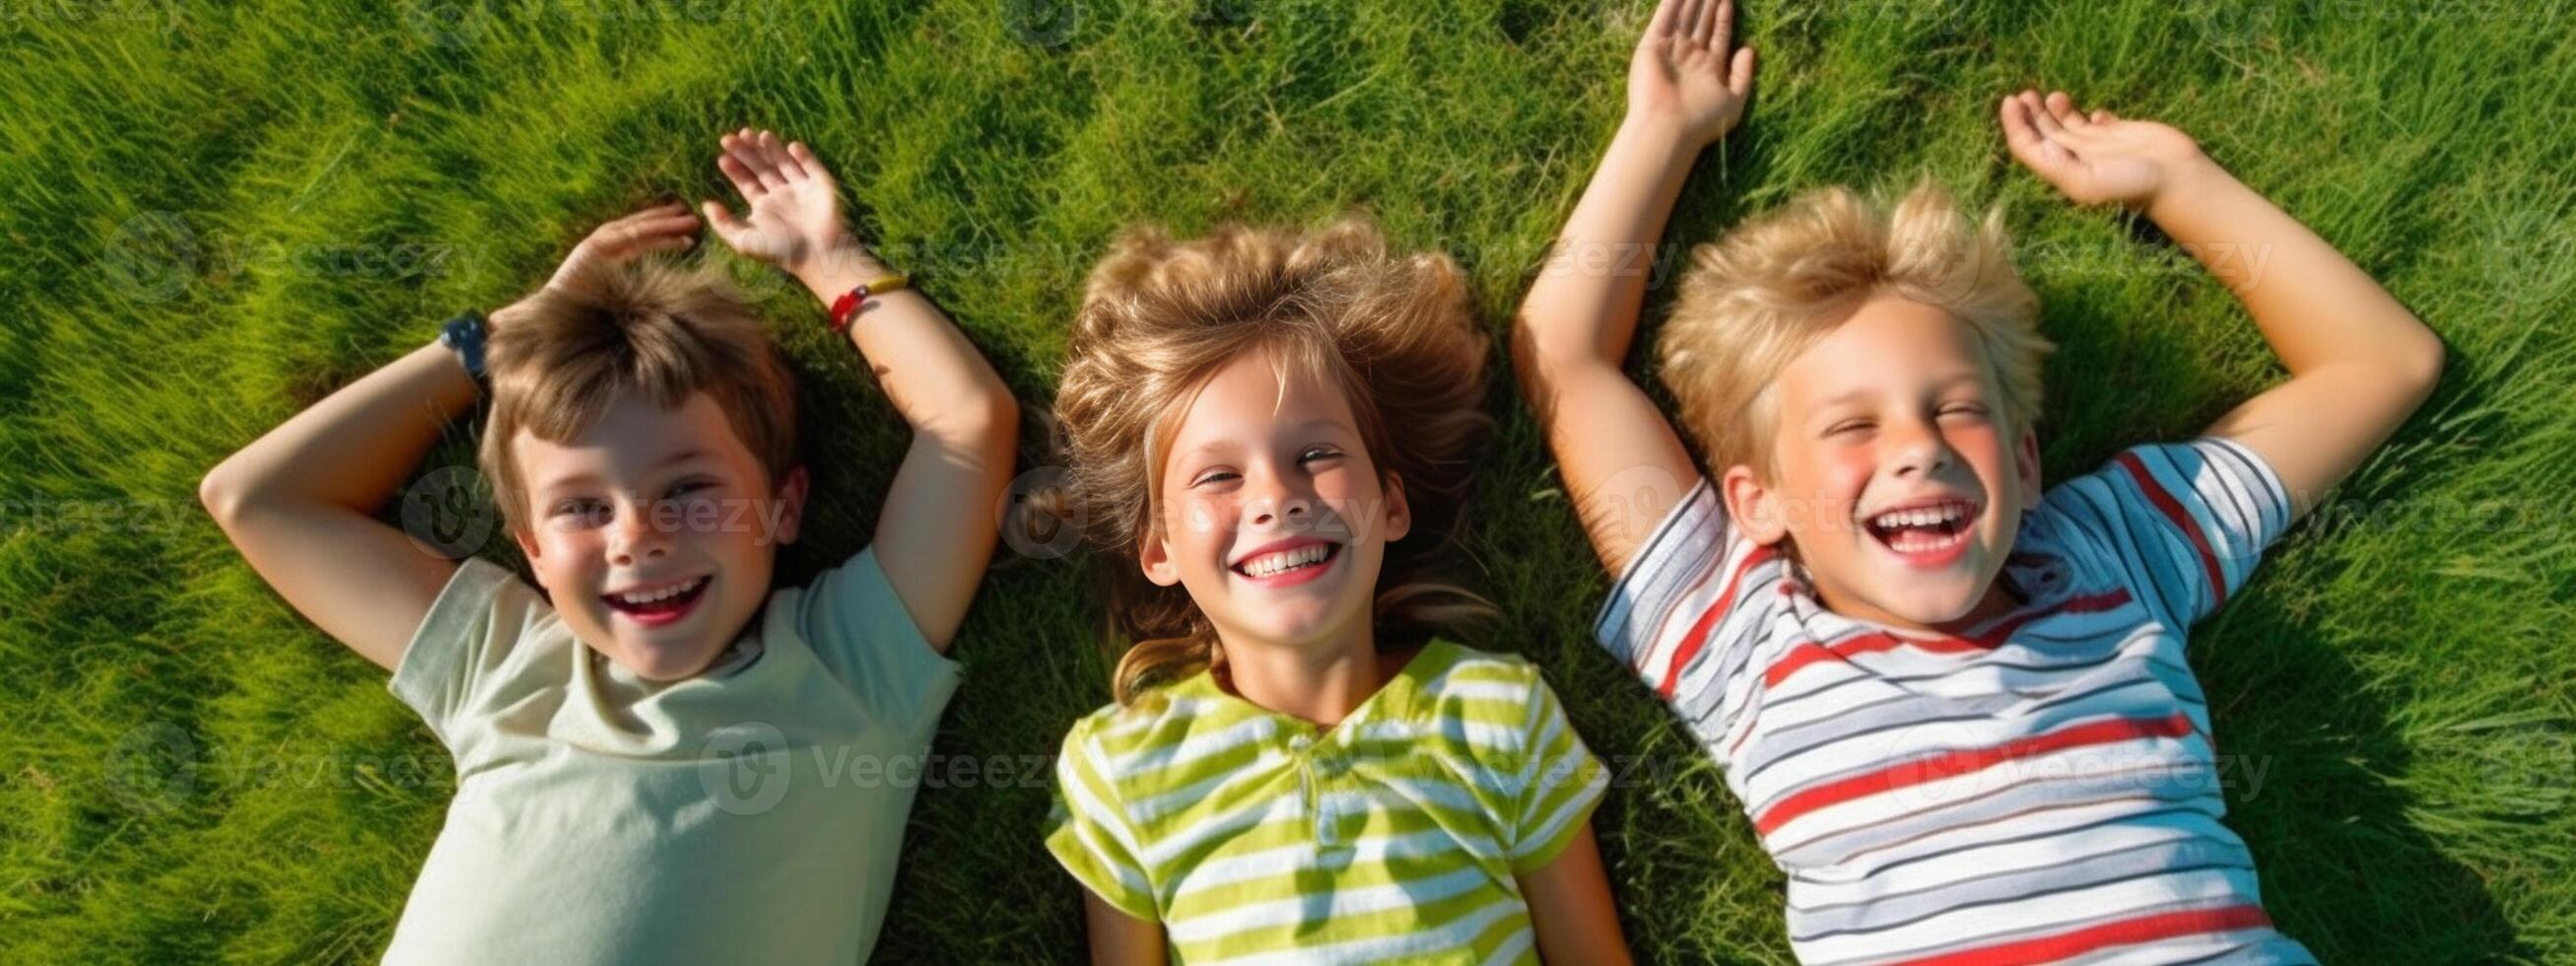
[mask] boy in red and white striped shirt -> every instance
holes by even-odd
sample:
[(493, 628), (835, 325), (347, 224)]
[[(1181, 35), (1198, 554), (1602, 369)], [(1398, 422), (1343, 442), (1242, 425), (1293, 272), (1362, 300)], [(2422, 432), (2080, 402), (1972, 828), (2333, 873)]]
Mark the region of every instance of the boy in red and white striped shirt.
[(1591, 542), (1617, 581), (1595, 631), (1695, 729), (1787, 877), (1788, 938), (1804, 962), (2313, 962), (2263, 914), (2251, 855), (2225, 824), (2205, 700), (2184, 658), (2185, 631), (2239, 589), (2270, 543), (2386, 438), (2432, 391), (2443, 355), (2434, 334), (2336, 250), (2212, 162), (2179, 130), (2025, 92), (2001, 99), (2000, 118), (2012, 155), (2074, 201), (2140, 210), (2235, 291), (2291, 374), (2186, 443), (2133, 447), (2096, 472), (2042, 489), (2036, 435), (2043, 354), (2035, 298), (2013, 269), (1998, 219), (1976, 224), (1935, 187), (1922, 186), (1889, 205), (1834, 188), (1807, 195), (1696, 250), (1660, 345), (1660, 373), (1710, 468), (1704, 475), (1663, 415), (1623, 371), (1655, 239), (1697, 152), (1732, 128), (1750, 88), (1752, 53), (1731, 48), (1729, 3), (1665, 0), (1632, 61), (1628, 115), (1522, 310), (1516, 361)]

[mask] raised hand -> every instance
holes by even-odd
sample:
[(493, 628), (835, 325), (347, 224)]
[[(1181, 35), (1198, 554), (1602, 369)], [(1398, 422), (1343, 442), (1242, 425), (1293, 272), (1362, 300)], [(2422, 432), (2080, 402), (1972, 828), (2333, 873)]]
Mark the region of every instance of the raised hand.
[(693, 245), (700, 220), (685, 205), (674, 202), (647, 208), (600, 225), (573, 248), (546, 285), (557, 289), (584, 273), (612, 268), (649, 253), (684, 250)]
[(1629, 115), (1632, 122), (1667, 126), (1695, 145), (1709, 144), (1726, 134), (1739, 121), (1754, 78), (1755, 56), (1751, 47), (1733, 48), (1734, 11), (1731, 0), (1661, 0), (1634, 53), (1629, 76)]
[(721, 138), (718, 166), (750, 208), (748, 216), (738, 216), (713, 199), (703, 203), (703, 210), (720, 238), (742, 255), (776, 266), (804, 279), (832, 253), (852, 242), (842, 215), (836, 184), (828, 170), (802, 142), (783, 142), (774, 131), (746, 128)]
[(2176, 128), (2152, 121), (2121, 119), (2105, 108), (2087, 113), (2076, 108), (2068, 95), (2060, 90), (2044, 96), (2028, 90), (2003, 98), (2000, 119), (2011, 155), (2078, 204), (2117, 203), (2144, 211), (2175, 181), (2207, 169), (2209, 162), (2194, 140)]

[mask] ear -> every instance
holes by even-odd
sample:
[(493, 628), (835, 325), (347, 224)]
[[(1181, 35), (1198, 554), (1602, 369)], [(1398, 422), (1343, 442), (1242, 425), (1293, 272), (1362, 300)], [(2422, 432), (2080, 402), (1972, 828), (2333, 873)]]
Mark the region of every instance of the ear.
[(1721, 497), (1731, 520), (1754, 543), (1764, 545), (1776, 543), (1786, 536), (1787, 529), (1776, 492), (1768, 486), (1747, 466), (1740, 464), (1727, 468), (1721, 478)]
[(800, 532), (802, 513), (810, 487), (810, 475), (805, 467), (800, 464), (791, 468), (777, 488), (771, 510), (772, 517), (771, 530), (775, 542), (781, 545), (794, 544)]
[(524, 558), (533, 564), (540, 560), (541, 552), (541, 543), (534, 536), (533, 528), (520, 528), (512, 527), (511, 536), (518, 546)]
[(2026, 513), (2036, 508), (2043, 496), (2041, 475), (2042, 471), (2035, 429), (2025, 428), (2021, 432), (2016, 445), (2018, 478), (2022, 492), (2022, 511)]
[(1401, 477), (1391, 473), (1386, 476), (1383, 486), (1385, 541), (1391, 543), (1402, 539), (1409, 534), (1412, 520)]
[(1169, 587), (1178, 584), (1181, 579), (1179, 568), (1172, 559), (1168, 537), (1163, 528), (1149, 524), (1147, 532), (1140, 537), (1138, 544), (1138, 559), (1140, 568), (1147, 579), (1158, 586)]

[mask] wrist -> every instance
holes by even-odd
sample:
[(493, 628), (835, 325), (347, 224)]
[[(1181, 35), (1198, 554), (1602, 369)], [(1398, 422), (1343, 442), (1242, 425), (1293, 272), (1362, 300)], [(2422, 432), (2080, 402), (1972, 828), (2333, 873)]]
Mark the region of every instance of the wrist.
[(1612, 149), (1641, 152), (1661, 158), (1667, 163), (1689, 164), (1706, 145), (1714, 140), (1694, 136), (1681, 125), (1660, 117), (1632, 112), (1624, 117), (1613, 138)]
[(819, 300), (827, 306), (859, 284), (888, 273), (889, 269), (861, 244), (846, 239), (838, 243), (826, 246), (790, 272)]
[(2159, 225), (2164, 227), (2177, 217), (2187, 217), (2190, 211), (2223, 193), (2235, 182), (2231, 174), (2203, 154), (2195, 154), (2189, 159), (2173, 166), (2150, 195), (2140, 200), (2132, 207)]

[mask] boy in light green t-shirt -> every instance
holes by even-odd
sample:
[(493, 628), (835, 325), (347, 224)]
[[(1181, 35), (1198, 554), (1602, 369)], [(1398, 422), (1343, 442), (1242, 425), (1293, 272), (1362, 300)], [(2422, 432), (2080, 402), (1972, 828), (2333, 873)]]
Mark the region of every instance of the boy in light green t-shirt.
[[(848, 235), (830, 174), (804, 146), (750, 128), (723, 137), (719, 166), (750, 206), (745, 217), (709, 201), (705, 217), (736, 252), (789, 271), (831, 309), (915, 433), (869, 548), (801, 588), (771, 589), (776, 545), (795, 540), (809, 479), (796, 460), (794, 385), (756, 313), (716, 275), (633, 261), (691, 246), (700, 217), (674, 204), (614, 220), (585, 238), (541, 292), (491, 314), (488, 359), (480, 316), (459, 317), (440, 338), (329, 396), (216, 466), (200, 488), (206, 506), (255, 569), (320, 628), (393, 673), (391, 690), (420, 714), (456, 759), (458, 791), (385, 955), (395, 962), (849, 962), (865, 958), (878, 934), (918, 768), (958, 673), (945, 654), (991, 555), (997, 504), (1012, 471), (1017, 406), (990, 367), (947, 319)], [(490, 562), (437, 555), (373, 515), (487, 378), (492, 405), (480, 460), (540, 590)]]

